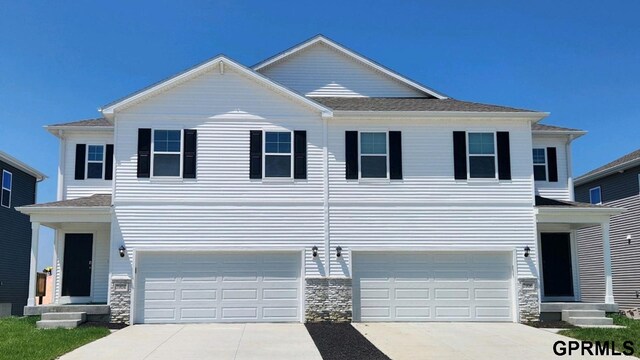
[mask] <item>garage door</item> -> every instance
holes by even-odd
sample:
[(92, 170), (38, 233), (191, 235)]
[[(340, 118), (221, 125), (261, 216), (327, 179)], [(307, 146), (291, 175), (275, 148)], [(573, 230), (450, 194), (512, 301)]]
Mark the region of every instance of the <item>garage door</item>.
[(141, 323), (247, 322), (295, 322), (300, 320), (300, 254), (220, 253), (144, 253), (138, 256), (137, 266), (138, 268), (136, 296), (136, 322)]
[(354, 288), (354, 318), (359, 321), (512, 321), (512, 253), (354, 253), (353, 258)]

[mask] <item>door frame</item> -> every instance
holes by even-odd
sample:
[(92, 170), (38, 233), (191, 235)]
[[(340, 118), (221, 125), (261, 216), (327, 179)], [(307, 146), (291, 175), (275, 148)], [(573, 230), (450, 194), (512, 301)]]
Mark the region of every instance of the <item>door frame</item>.
[(306, 264), (307, 248), (298, 247), (294, 248), (288, 247), (258, 248), (254, 249), (245, 247), (206, 247), (204, 248), (198, 247), (187, 249), (183, 248), (169, 247), (160, 249), (140, 247), (132, 250), (132, 274), (130, 294), (130, 323), (132, 325), (144, 322), (139, 321), (136, 304), (137, 300), (137, 292), (139, 279), (137, 266), (139, 262), (139, 256), (143, 254), (164, 253), (168, 252), (179, 253), (199, 253), (222, 254), (264, 253), (286, 253), (294, 255), (298, 254), (300, 263), (299, 266), (299, 310), (299, 323), (305, 323), (305, 294)]
[[(59, 254), (63, 255), (59, 257), (60, 267), (59, 271), (61, 275), (60, 279), (60, 291), (59, 304), (89, 303), (93, 301), (94, 292), (95, 276), (96, 241), (97, 237), (97, 231), (67, 230), (60, 230), (61, 238), (59, 243), (60, 245), (60, 251)], [(90, 295), (81, 297), (79, 296), (62, 296), (62, 284), (64, 281), (64, 252), (66, 245), (66, 234), (92, 234), (92, 260), (90, 280)]]
[[(348, 266), (352, 279), (354, 279), (354, 274), (352, 266), (355, 257), (359, 254), (376, 253), (383, 252), (387, 253), (391, 252), (406, 253), (467, 253), (471, 252), (490, 253), (495, 253), (508, 255), (511, 259), (511, 318), (511, 323), (519, 323), (519, 313), (518, 276), (518, 252), (516, 248), (512, 246), (489, 245), (487, 246), (463, 246), (453, 249), (450, 247), (434, 246), (430, 247), (420, 246), (412, 246), (400, 248), (394, 247), (387, 247), (355, 246), (348, 249), (349, 255), (349, 262)], [(355, 310), (354, 301), (356, 293), (356, 284), (352, 280), (352, 308), (353, 318), (352, 322), (363, 322), (360, 320), (355, 320)]]
[[(538, 249), (538, 257), (540, 285), (540, 294), (542, 302), (566, 301), (573, 302), (579, 302), (581, 298), (579, 275), (578, 257), (575, 230), (550, 230), (546, 230), (538, 231), (537, 243)], [(566, 296), (562, 297), (554, 296), (545, 296), (544, 291), (544, 279), (542, 255), (542, 243), (541, 239), (543, 233), (568, 233), (569, 235), (570, 249), (572, 276), (573, 296)]]

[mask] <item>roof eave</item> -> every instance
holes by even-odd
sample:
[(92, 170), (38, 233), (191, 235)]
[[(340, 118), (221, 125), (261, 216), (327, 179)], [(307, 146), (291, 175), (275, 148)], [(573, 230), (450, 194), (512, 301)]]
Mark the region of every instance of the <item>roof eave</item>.
[(35, 205), (16, 207), (15, 209), (20, 212), (27, 215), (32, 215), (38, 213), (51, 213), (70, 212), (93, 213), (102, 213), (111, 211), (111, 206), (39, 206)]
[(583, 207), (561, 206), (546, 206), (535, 206), (535, 210), (536, 214), (540, 214), (544, 213), (545, 215), (556, 214), (581, 213), (592, 215), (615, 216), (623, 213), (627, 210), (623, 208), (607, 207)]
[(361, 111), (333, 110), (334, 117), (395, 117), (418, 118), (499, 118), (503, 119), (508, 118), (524, 119), (537, 122), (550, 115), (546, 112), (477, 112), (455, 111)]
[(114, 130), (114, 126), (77, 126), (67, 125), (59, 126), (53, 125), (44, 126), (45, 130), (57, 137), (60, 137), (60, 131), (74, 131), (83, 132), (81, 131), (97, 132), (102, 131), (107, 132), (111, 132)]
[(640, 165), (640, 157), (617, 165), (607, 169), (602, 170), (598, 172), (591, 174), (584, 175), (577, 177), (574, 181), (574, 185), (578, 186), (597, 179), (619, 172), (626, 170), (626, 169)]
[(32, 167), (5, 152), (0, 150), (0, 160), (1, 160), (22, 171), (36, 178), (37, 182), (40, 182), (47, 178), (48, 178), (45, 174)]
[(553, 135), (572, 136), (572, 140), (574, 140), (587, 134), (588, 133), (587, 131), (579, 130), (532, 130), (532, 133), (536, 134), (545, 135)]

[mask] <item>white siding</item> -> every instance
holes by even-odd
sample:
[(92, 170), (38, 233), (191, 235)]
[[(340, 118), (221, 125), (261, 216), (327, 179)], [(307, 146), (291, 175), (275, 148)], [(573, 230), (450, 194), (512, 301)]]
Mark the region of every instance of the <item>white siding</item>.
[[(137, 105), (118, 115), (116, 121), (116, 139), (115, 156), (117, 165), (115, 202), (196, 202), (277, 201), (321, 202), (323, 197), (322, 121), (319, 113), (263, 87), (239, 74), (229, 70), (223, 75), (216, 71), (210, 72)], [(138, 179), (136, 174), (137, 158), (137, 128), (198, 129), (197, 179), (182, 180), (154, 179)], [(249, 130), (272, 130), (306, 130), (308, 145), (308, 179), (292, 181), (249, 180)]]
[(544, 197), (561, 200), (572, 200), (570, 194), (568, 183), (568, 174), (566, 146), (567, 140), (566, 136), (534, 135), (533, 138), (533, 148), (540, 148), (555, 147), (557, 155), (558, 175), (558, 182), (540, 181), (535, 181), (536, 194)]
[(318, 43), (294, 55), (260, 70), (266, 76), (300, 93), (312, 96), (384, 97), (424, 97), (425, 94), (398, 81), (326, 45)]
[[(332, 249), (339, 245), (347, 251), (340, 261), (332, 256), (330, 270), (332, 276), (351, 276), (348, 251), (351, 247), (372, 249), (388, 247), (399, 251), (418, 247), (424, 250), (440, 248), (460, 249), (471, 248), (498, 247), (518, 250), (518, 277), (535, 276), (535, 255), (526, 260), (520, 253), (527, 244), (535, 252), (535, 221), (533, 211), (533, 188), (531, 172), (531, 137), (528, 123), (497, 120), (482, 126), (471, 120), (414, 120), (360, 121), (341, 119), (331, 121), (329, 132), (330, 237)], [(344, 136), (346, 130), (388, 130), (402, 130), (403, 171), (404, 179), (400, 181), (371, 181), (345, 180)], [(468, 131), (510, 131), (512, 181), (455, 181), (453, 175), (453, 134), (455, 130)]]
[[(255, 204), (227, 206), (116, 206), (117, 223), (110, 251), (115, 253), (122, 242), (130, 253), (128, 257), (115, 259), (112, 264), (112, 275), (131, 275), (131, 260), (134, 250), (141, 249), (210, 250), (247, 250), (262, 251), (271, 249), (306, 250), (306, 276), (323, 275), (322, 260), (324, 256), (323, 219), (323, 206), (286, 206)], [(314, 245), (319, 247), (319, 256), (314, 259), (310, 251)]]
[(109, 132), (102, 132), (98, 133), (94, 132), (69, 132), (65, 134), (66, 141), (65, 158), (64, 164), (65, 164), (63, 193), (64, 199), (73, 199), (81, 197), (90, 196), (94, 194), (108, 194), (112, 192), (112, 180), (93, 179), (75, 180), (75, 168), (76, 144), (99, 145), (113, 144), (113, 134)]

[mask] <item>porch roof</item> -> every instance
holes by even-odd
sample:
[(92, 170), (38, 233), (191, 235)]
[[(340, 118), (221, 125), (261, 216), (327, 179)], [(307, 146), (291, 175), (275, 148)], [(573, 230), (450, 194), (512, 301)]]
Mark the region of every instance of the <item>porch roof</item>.
[(570, 201), (559, 200), (536, 196), (535, 199), (535, 210), (537, 223), (569, 224), (574, 228), (581, 228), (609, 222), (610, 217), (624, 212), (625, 208), (617, 208), (604, 205), (599, 205)]
[(32, 222), (38, 222), (49, 227), (57, 227), (56, 224), (65, 223), (90, 223), (111, 222), (111, 194), (95, 194), (90, 196), (67, 200), (29, 205), (15, 208), (19, 211), (30, 216)]

